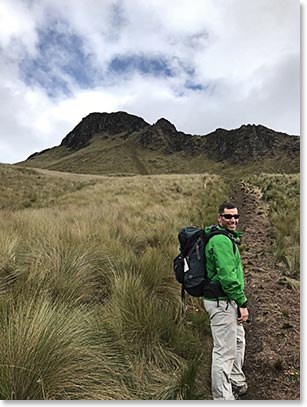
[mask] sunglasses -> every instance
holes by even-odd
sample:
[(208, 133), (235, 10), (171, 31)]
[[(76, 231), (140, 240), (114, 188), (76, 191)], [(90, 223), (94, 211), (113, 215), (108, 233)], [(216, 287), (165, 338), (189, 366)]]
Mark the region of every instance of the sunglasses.
[(226, 219), (230, 220), (231, 218), (238, 219), (239, 219), (240, 215), (238, 214), (233, 215), (229, 214), (221, 214), (221, 216), (222, 216)]

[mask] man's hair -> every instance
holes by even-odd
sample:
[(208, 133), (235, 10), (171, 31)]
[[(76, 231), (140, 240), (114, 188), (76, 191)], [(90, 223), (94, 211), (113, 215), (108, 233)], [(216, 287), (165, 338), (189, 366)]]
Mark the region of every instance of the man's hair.
[(237, 208), (237, 206), (230, 202), (226, 202), (222, 203), (219, 207), (219, 214), (223, 214), (225, 208), (226, 209), (232, 209)]

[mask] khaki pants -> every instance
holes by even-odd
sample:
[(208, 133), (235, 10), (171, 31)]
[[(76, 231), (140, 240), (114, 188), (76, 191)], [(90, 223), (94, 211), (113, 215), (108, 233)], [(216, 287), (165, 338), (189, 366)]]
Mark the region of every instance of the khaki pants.
[(219, 306), (216, 301), (211, 301), (204, 299), (204, 306), (209, 315), (211, 322), (211, 327), (213, 342), (211, 379), (212, 379), (212, 394), (214, 400), (234, 400), (232, 389), (232, 384), (240, 387), (246, 383), (246, 378), (242, 369), (244, 360), (245, 346), (245, 333), (243, 325), (237, 323), (237, 304), (233, 301), (219, 301)]

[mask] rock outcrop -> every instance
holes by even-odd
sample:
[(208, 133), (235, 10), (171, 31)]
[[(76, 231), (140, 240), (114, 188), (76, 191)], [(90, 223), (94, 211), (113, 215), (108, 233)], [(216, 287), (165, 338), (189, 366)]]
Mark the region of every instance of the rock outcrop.
[(131, 115), (125, 112), (117, 112), (115, 113), (92, 113), (85, 117), (62, 141), (61, 145), (73, 150), (77, 150), (86, 146), (90, 143), (90, 141), (94, 134), (99, 133), (107, 133), (111, 135), (119, 134), (125, 132), (131, 133), (135, 131), (138, 131), (145, 127), (150, 126), (143, 119), (137, 116)]
[(243, 162), (249, 160), (256, 160), (265, 156), (273, 156), (278, 149), (286, 151), (289, 156), (293, 157), (299, 153), (300, 149), (300, 141), (298, 136), (290, 136), (284, 133), (277, 132), (261, 125), (252, 125), (243, 125), (237, 129), (228, 131), (224, 129), (219, 129), (205, 136), (203, 148), (209, 152), (212, 159), (219, 161), (229, 160), (235, 163)]

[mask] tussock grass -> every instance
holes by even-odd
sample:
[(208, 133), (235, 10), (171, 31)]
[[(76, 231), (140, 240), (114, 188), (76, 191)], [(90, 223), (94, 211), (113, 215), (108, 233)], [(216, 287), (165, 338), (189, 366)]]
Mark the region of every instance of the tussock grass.
[(95, 329), (93, 325), (93, 317), (88, 310), (80, 308), (73, 308), (41, 297), (37, 295), (29, 299), (23, 298), (17, 301), (1, 303), (0, 364), (0, 391), (2, 399), (30, 400), (45, 399), (78, 399), (115, 398), (119, 395), (125, 395), (129, 397), (124, 384), (119, 380), (117, 372), (122, 369), (121, 365), (122, 361), (117, 360), (113, 343), (106, 341), (99, 343), (95, 338)]
[(0, 234), (0, 295), (5, 293), (10, 287), (18, 277), (18, 272), (16, 268), (16, 258), (18, 251), (18, 241), (16, 237), (12, 234), (8, 233), (9, 234)]
[(24, 265), (27, 271), (25, 274), (27, 277), (25, 283), (30, 291), (33, 287), (44, 287), (44, 290), (49, 292), (53, 298), (61, 298), (66, 302), (71, 302), (75, 304), (84, 303), (91, 300), (94, 295), (97, 284), (97, 275), (99, 275), (99, 263), (95, 253), (87, 244), (81, 245), (74, 242), (57, 240), (48, 241), (38, 240), (34, 240), (27, 242), (28, 249), (24, 256)]
[[(37, 207), (24, 208), (17, 193), (16, 205), (10, 206), (10, 201), (4, 202), (0, 217), (2, 227), (0, 238), (0, 305), (1, 311), (0, 358), (1, 396), (5, 399), (209, 399), (208, 381), (210, 358), (210, 343), (209, 324), (205, 314), (195, 299), (188, 299), (188, 309), (185, 316), (181, 316), (180, 289), (173, 275), (172, 262), (178, 250), (177, 232), (185, 225), (215, 222), (217, 204), (227, 198), (227, 187), (219, 176), (190, 174), (182, 175), (120, 177), (97, 177), (86, 186), (52, 195), (48, 201), (42, 199)], [(28, 187), (36, 195), (37, 184), (29, 182)], [(26, 173), (27, 178), (37, 174)], [(53, 173), (50, 182), (57, 178)]]

